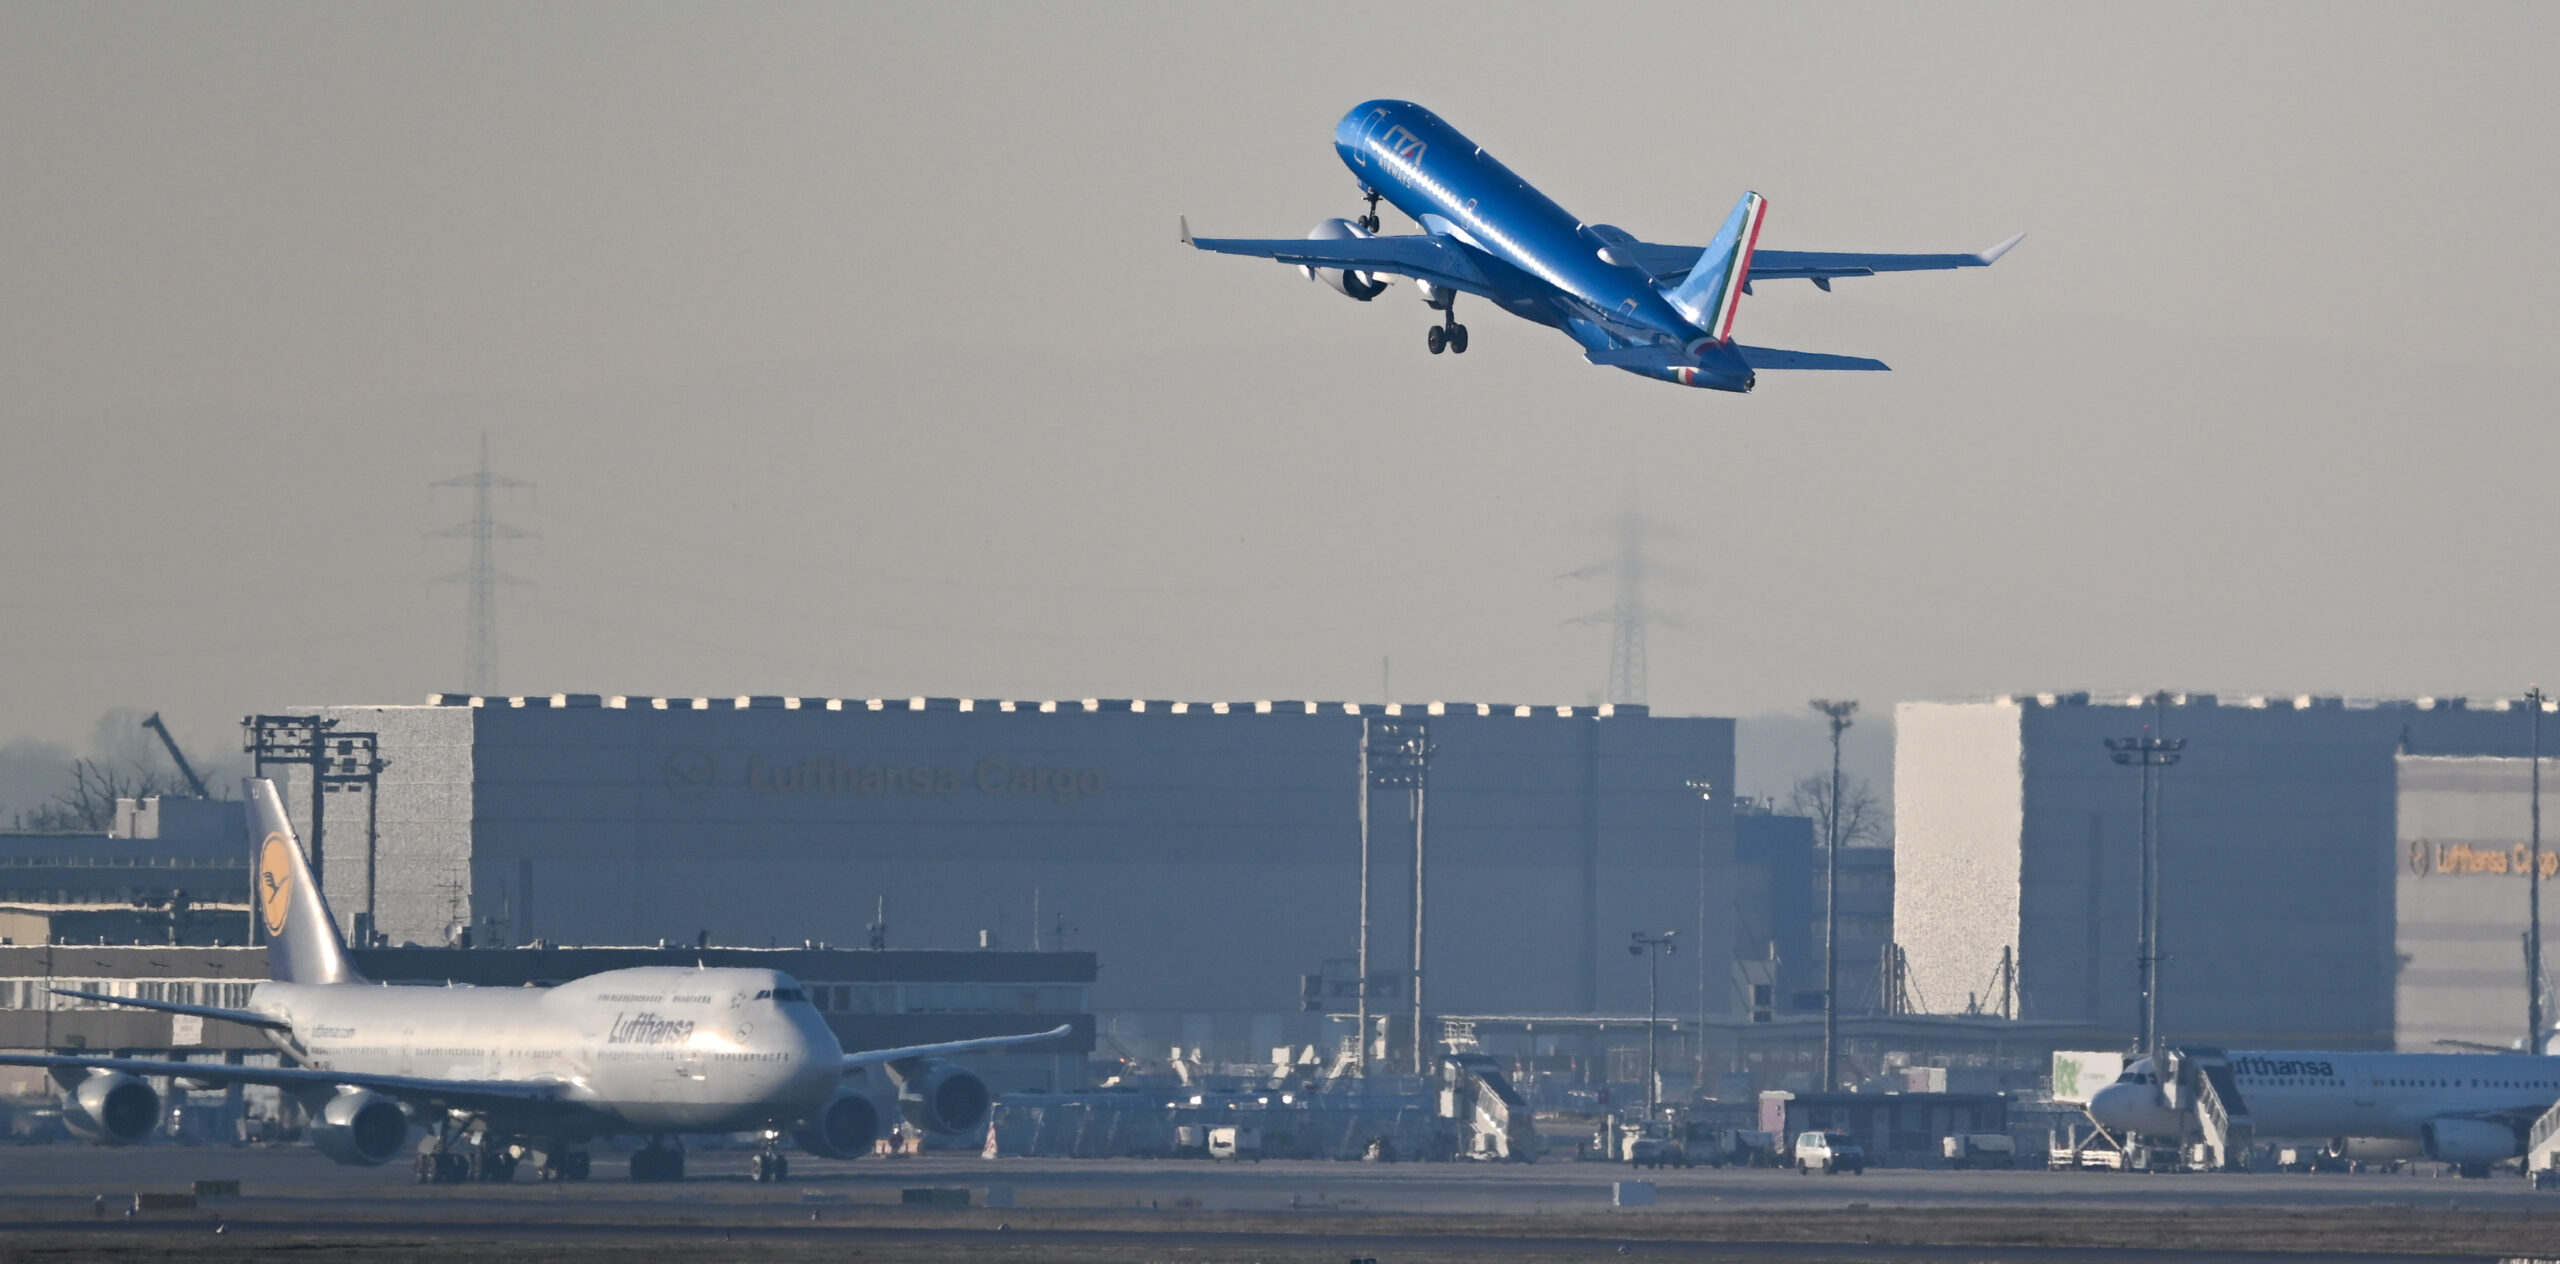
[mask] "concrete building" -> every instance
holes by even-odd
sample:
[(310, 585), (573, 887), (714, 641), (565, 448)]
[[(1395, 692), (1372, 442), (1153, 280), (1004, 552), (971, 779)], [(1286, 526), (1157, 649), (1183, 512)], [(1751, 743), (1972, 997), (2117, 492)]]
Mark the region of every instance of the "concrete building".
[(1897, 708), (1895, 932), (1907, 952), (1912, 982), (1935, 1008), (1990, 986), (2005, 950), (2014, 953), (2021, 1017), (2088, 1022), (2122, 1040), (2139, 1030), (2136, 957), (2138, 770), (2112, 763), (2104, 739), (2140, 735), (2157, 722), (2161, 736), (2188, 741), (2181, 762), (2162, 775), (2160, 799), (2161, 1030), (2170, 1041), (2271, 1048), (2391, 1048), (2399, 1027), (2401, 827), (2395, 812), (2398, 754), (2521, 754), (2529, 738), (2526, 713), (2501, 702), (2474, 707), (2457, 698), (2394, 701), (2177, 695), (2155, 711), (2148, 699), (2048, 693), (1971, 702), (1908, 702)]
[[(2402, 963), (2394, 981), (2394, 1034), (2397, 1047), (2412, 1052), (2443, 1052), (2445, 1040), (2504, 1046), (2525, 1040), (2528, 996), (2522, 940), (2528, 920), (2531, 764), (2528, 759), (2407, 755), (2396, 760), (2398, 855), (2394, 884), (2397, 953)], [(2560, 830), (2545, 830), (2540, 872), (2544, 888), (2544, 1031), (2560, 1020), (2549, 991), (2560, 934), (2560, 885)], [(2544, 760), (2545, 789), (2560, 792), (2560, 761)], [(2560, 811), (2548, 823), (2560, 827)]]
[[(1778, 1015), (1821, 1012), (1824, 981), (1824, 889), (1823, 848), (1815, 819), (1776, 812), (1763, 803), (1741, 803), (1734, 814), (1735, 868), (1730, 888), (1736, 926), (1735, 960), (1762, 1022)], [(1894, 851), (1888, 846), (1843, 846), (1840, 857), (1838, 919), (1842, 1013), (1857, 1014), (1887, 1012), (1878, 969), (1893, 936)]]
[[(1642, 708), (926, 699), (435, 697), (428, 705), (318, 708), (341, 731), (379, 735), (378, 833), (366, 839), (361, 804), (331, 794), (323, 883), (342, 919), (367, 911), (390, 942), (439, 943), (464, 924), (484, 943), (866, 943), (876, 921), (893, 947), (1088, 948), (1109, 964), (1095, 987), (1106, 1051), (1159, 1059), (1175, 1047), (1262, 1061), (1280, 1044), (1333, 1046), (1340, 1026), (1300, 1008), (1300, 979), (1353, 952), (1357, 928), (1359, 751), (1363, 724), (1427, 724), (1428, 1009), (1622, 1014), (1643, 1004), (1647, 973), (1623, 949), (1629, 931), (1680, 928), (1683, 944), (1716, 944), (1706, 969), (1718, 1012), (1733, 1009), (1730, 903), (1700, 900), (1702, 863), (1719, 890), (1732, 869), (1732, 820), (1720, 797), (1703, 813), (1686, 780), (1732, 785), (1732, 722), (1650, 716)], [(1373, 959), (1382, 1010), (1404, 1012), (1412, 937), (1412, 828), (1405, 791), (1382, 787), (1371, 794)], [(1665, 994), (1694, 996), (1702, 956), (1692, 948), (1663, 963)], [(289, 808), (308, 812), (307, 768), (277, 769)]]

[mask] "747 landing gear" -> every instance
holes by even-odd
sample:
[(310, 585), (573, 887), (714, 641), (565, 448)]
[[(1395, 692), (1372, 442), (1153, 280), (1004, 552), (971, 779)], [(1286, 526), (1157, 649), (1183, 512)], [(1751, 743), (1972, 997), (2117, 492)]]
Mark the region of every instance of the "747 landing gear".
[(780, 1132), (766, 1129), (761, 1135), (762, 1148), (752, 1161), (751, 1174), (753, 1181), (760, 1183), (777, 1183), (788, 1179), (788, 1160), (779, 1148)]
[(633, 1153), (629, 1162), (631, 1179), (636, 1182), (678, 1182), (684, 1179), (684, 1150), (667, 1136), (653, 1137), (647, 1146)]

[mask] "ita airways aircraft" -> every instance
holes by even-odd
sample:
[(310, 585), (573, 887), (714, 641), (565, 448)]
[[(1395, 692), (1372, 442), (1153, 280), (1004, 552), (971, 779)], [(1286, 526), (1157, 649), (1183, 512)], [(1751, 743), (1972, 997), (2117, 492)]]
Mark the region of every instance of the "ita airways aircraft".
[[(1990, 266), (2017, 244), (2023, 234), (1975, 254), (1900, 254), (1782, 251), (1757, 247), (1769, 204), (1757, 193), (1745, 193), (1705, 247), (1650, 243), (1610, 224), (1584, 222), (1427, 109), (1409, 102), (1376, 99), (1355, 107), (1335, 128), (1335, 148), (1356, 179), (1369, 210), (1357, 219), (1326, 219), (1304, 239), (1194, 238), (1185, 217), (1181, 240), (1202, 250), (1274, 259), (1363, 303), (1386, 291), (1389, 275), (1414, 278), (1426, 305), (1442, 314), (1426, 336), (1431, 353), (1467, 351), (1468, 330), (1455, 316), (1458, 295), (1474, 295), (1508, 314), (1558, 329), (1581, 345), (1589, 362), (1687, 386), (1735, 392), (1752, 390), (1759, 370), (1886, 370), (1876, 359), (1772, 349), (1738, 343), (1733, 334), (1738, 304), (1760, 282), (1801, 278), (1828, 292), (1834, 280), (1880, 273)], [(1381, 235), (1377, 204), (1384, 199), (1422, 226), (1419, 234)]]
[[(2235, 1051), (2226, 1056), (2229, 1079), (2258, 1139), (2328, 1140), (2334, 1154), (2359, 1159), (2429, 1159), (2450, 1164), (2466, 1176), (2485, 1176), (2491, 1165), (2524, 1156), (2532, 1123), (2560, 1101), (2560, 1056)], [(2150, 1137), (2177, 1137), (2186, 1133), (2188, 1113), (2171, 1104), (2148, 1057), (2132, 1062), (2116, 1081), (2094, 1094), (2087, 1107), (2092, 1118), (2108, 1129)]]
[(629, 1160), (633, 1180), (682, 1180), (682, 1135), (760, 1132), (766, 1143), (752, 1165), (758, 1181), (785, 1179), (784, 1134), (822, 1157), (851, 1158), (871, 1150), (878, 1128), (877, 1111), (847, 1079), (879, 1065), (895, 1084), (903, 1117), (923, 1131), (954, 1136), (982, 1127), (991, 1099), (984, 1082), (946, 1056), (1058, 1038), (1070, 1029), (847, 1054), (793, 978), (773, 970), (652, 967), (608, 971), (544, 989), (384, 986), (358, 976), (269, 780), (248, 780), (244, 791), (256, 849), (254, 904), (269, 935), (270, 981), (256, 985), (244, 1010), (64, 992), (63, 996), (227, 1021), (260, 1029), (291, 1065), (260, 1067), (86, 1056), (0, 1054), (0, 1064), (45, 1067), (65, 1092), (64, 1121), (85, 1139), (113, 1146), (143, 1141), (158, 1120), (161, 1102), (144, 1077), (175, 1077), (191, 1084), (253, 1084), (280, 1088), (306, 1108), (316, 1147), (341, 1164), (382, 1165), (403, 1150), (413, 1120), (432, 1132), (417, 1158), (422, 1182), (511, 1178), (519, 1161), (531, 1161), (544, 1179), (584, 1179), (590, 1168), (583, 1144), (606, 1135), (650, 1138)]

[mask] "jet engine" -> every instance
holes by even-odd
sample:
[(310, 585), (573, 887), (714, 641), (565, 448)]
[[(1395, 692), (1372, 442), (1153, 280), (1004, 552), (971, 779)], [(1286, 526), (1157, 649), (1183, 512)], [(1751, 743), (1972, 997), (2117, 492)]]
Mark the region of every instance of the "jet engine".
[[(1324, 269), (1303, 265), (1300, 270), (1309, 280), (1319, 280), (1346, 296), (1366, 303), (1385, 291), (1390, 282), (1367, 273), (1334, 269)], [(1340, 240), (1369, 238), (1373, 234), (1345, 219), (1333, 218), (1322, 222), (1307, 235), (1310, 240)]]
[(940, 1059), (907, 1060), (890, 1063), (888, 1070), (898, 1089), (899, 1108), (906, 1122), (925, 1132), (946, 1136), (966, 1134), (983, 1125), (992, 1098), (982, 1079), (956, 1064)]
[(792, 1135), (801, 1150), (830, 1159), (851, 1159), (871, 1152), (879, 1131), (879, 1113), (867, 1097), (851, 1092), (840, 1092), (792, 1129)]
[(122, 1073), (95, 1071), (66, 1091), (61, 1114), (66, 1127), (79, 1138), (98, 1145), (121, 1146), (140, 1143), (148, 1137), (160, 1119), (160, 1099), (158, 1093), (142, 1080)]
[(2435, 1119), (2421, 1126), (2421, 1140), (2426, 1158), (2459, 1166), (2483, 1166), (2519, 1156), (2525, 1151), (2515, 1131), (2508, 1126), (2475, 1120), (2453, 1119)]
[(410, 1120), (393, 1099), (367, 1090), (343, 1089), (334, 1096), (319, 1110), (309, 1130), (317, 1149), (341, 1165), (378, 1166), (395, 1157), (407, 1139)]

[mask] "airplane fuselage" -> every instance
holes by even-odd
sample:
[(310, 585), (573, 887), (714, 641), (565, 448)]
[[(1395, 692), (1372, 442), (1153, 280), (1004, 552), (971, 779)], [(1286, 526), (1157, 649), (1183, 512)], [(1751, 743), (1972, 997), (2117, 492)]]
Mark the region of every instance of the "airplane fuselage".
[(1595, 226), (1585, 224), (1427, 109), (1409, 102), (1373, 99), (1356, 107), (1336, 125), (1336, 152), (1366, 189), (1375, 191), (1430, 232), (1450, 234), (1491, 256), (1502, 268), (1493, 274), (1493, 302), (1515, 316), (1560, 329), (1589, 350), (1648, 344), (1698, 349), (1702, 361), (1684, 377), (1676, 370), (1646, 371), (1646, 375), (1690, 385), (1748, 391), (1753, 378), (1751, 367), (1728, 347), (1699, 345), (1706, 334), (1674, 308), (1643, 271), (1601, 257), (1612, 240)]
[(291, 1023), (291, 1032), (268, 1032), (271, 1041), (305, 1065), (318, 1069), (460, 1081), (552, 1081), (566, 1086), (559, 1102), (526, 1104), (523, 1118), (497, 1121), (504, 1129), (576, 1137), (595, 1135), (722, 1132), (788, 1127), (835, 1093), (843, 1079), (843, 1055), (835, 1037), (789, 976), (770, 970), (645, 967), (599, 973), (545, 989), (270, 983), (257, 984), (248, 1008)]
[[(2231, 1053), (2231, 1071), (2260, 1138), (2418, 1140), (2427, 1123), (2448, 1118), (2535, 1117), (2560, 1101), (2560, 1057), (2482, 1054), (2425, 1054), (2273, 1051)], [(2179, 1124), (2153, 1085), (2135, 1080), (2149, 1065), (2139, 1061), (2122, 1080), (2103, 1089), (2091, 1100), (2091, 1113), (2101, 1123), (2148, 1134), (2175, 1134)]]

